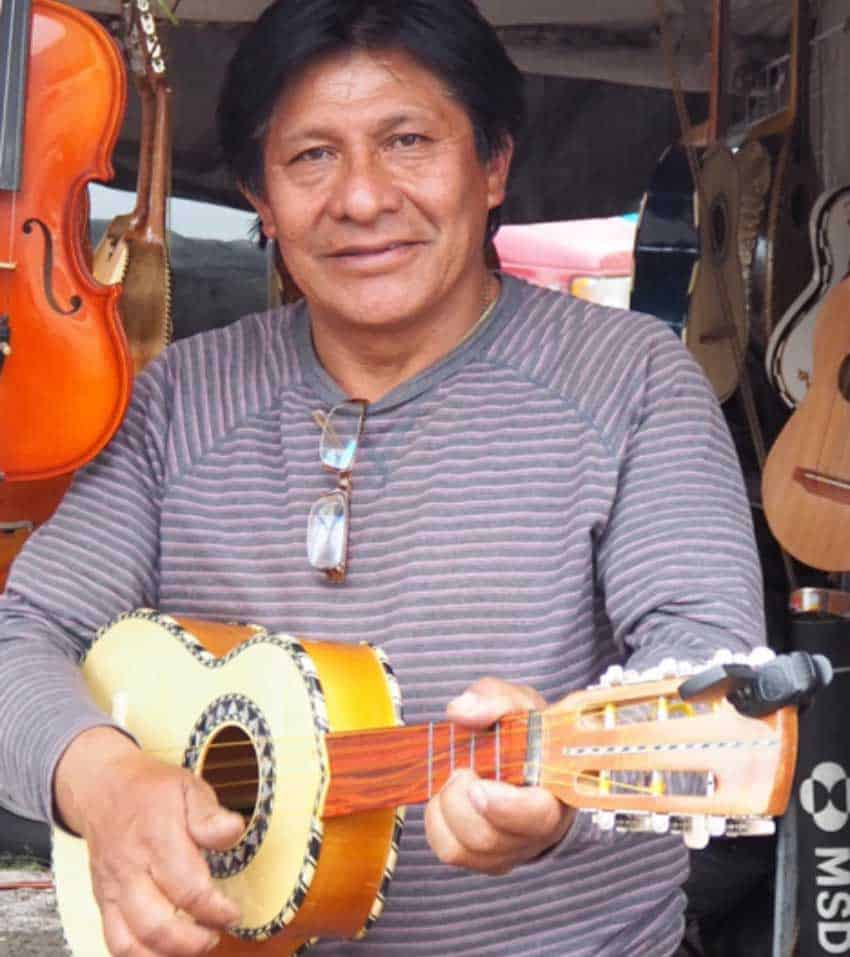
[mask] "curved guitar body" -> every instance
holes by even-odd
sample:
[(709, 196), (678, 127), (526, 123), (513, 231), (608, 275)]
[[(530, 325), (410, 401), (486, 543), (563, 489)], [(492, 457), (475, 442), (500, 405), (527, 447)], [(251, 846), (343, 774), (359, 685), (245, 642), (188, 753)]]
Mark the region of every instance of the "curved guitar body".
[(739, 170), (735, 157), (727, 147), (716, 143), (707, 150), (702, 162), (701, 178), (706, 210), (700, 209), (701, 256), (691, 297), (684, 339), (686, 345), (702, 367), (720, 402), (727, 400), (737, 387), (748, 339), (748, 330), (744, 283), (739, 252), (738, 212), (741, 206), (742, 189)]
[(762, 490), (764, 510), (771, 530), (778, 541), (790, 554), (811, 567), (840, 573), (850, 569), (850, 280), (844, 279), (829, 292), (818, 311), (814, 335), (813, 373), (807, 394), (788, 421), (768, 454), (763, 475)]
[(773, 183), (762, 227), (753, 253), (751, 313), (755, 318), (752, 329), (760, 354), (764, 353), (781, 318), (800, 294), (812, 272), (813, 266), (812, 251), (809, 238), (809, 220), (820, 189), (818, 175), (809, 153), (793, 134), (780, 137), (769, 137), (762, 141), (771, 158)]
[[(695, 669), (674, 661), (644, 677), (613, 667), (599, 685), (572, 693), (541, 712), (512, 712), (481, 733), (449, 722), (402, 726), (397, 684), (383, 656), (369, 646), (295, 640), (260, 628), (176, 619), (142, 609), (101, 630), (81, 668), (94, 701), (132, 732), (146, 751), (206, 779), (223, 805), (244, 815), (245, 831), (233, 849), (206, 855), (214, 878), (242, 909), (241, 925), (216, 946), (217, 957), (287, 957), (316, 937), (361, 937), (380, 914), (397, 857), (403, 805), (426, 803), (460, 767), (512, 785), (541, 785), (568, 806), (592, 810), (600, 827), (642, 833), (679, 832), (690, 846), (703, 847), (711, 836), (772, 833), (772, 816), (784, 812), (790, 792), (797, 741), (796, 710), (787, 706), (756, 718), (741, 714), (727, 698), (726, 674), (684, 692)], [(54, 873), (61, 919), (74, 957), (107, 957), (100, 918), (89, 881), (86, 843), (59, 830), (54, 832)], [(750, 665), (764, 664), (766, 649), (756, 649)]]
[(111, 37), (90, 16), (55, 0), (35, 0), (33, 7), (21, 149), (23, 157), (19, 188), (0, 191), (0, 314), (6, 329), (9, 347), (0, 368), (0, 473), (12, 481), (47, 479), (74, 470), (99, 451), (120, 423), (130, 394), (131, 370), (117, 305), (120, 288), (104, 288), (92, 278), (87, 261), (87, 184), (94, 179), (111, 179), (110, 157), (123, 119), (126, 86), (122, 63)]
[(806, 396), (812, 376), (815, 323), (818, 309), (826, 293), (850, 272), (850, 186), (844, 186), (821, 195), (813, 208), (810, 220), (810, 240), (811, 254), (815, 267), (809, 283), (783, 315), (770, 338), (765, 358), (767, 375), (785, 403), (794, 409)]
[[(138, 612), (119, 620), (95, 642), (83, 665), (83, 675), (99, 706), (126, 724), (146, 751), (200, 774), (214, 787), (222, 804), (246, 814), (246, 830), (240, 842), (227, 852), (208, 854), (211, 869), (223, 890), (240, 905), (243, 920), (235, 936), (226, 935), (214, 952), (219, 957), (289, 955), (315, 936), (357, 937), (378, 917), (396, 853), (400, 818), (394, 809), (380, 809), (322, 820), (329, 783), (328, 757), (323, 738), (327, 732), (398, 723), (398, 696), (390, 670), (372, 648), (295, 641), (251, 627), (177, 621), (152, 612)], [(88, 875), (86, 842), (55, 830), (53, 860), (59, 910), (73, 957), (109, 957)], [(141, 647), (152, 667), (141, 669), (135, 649)]]

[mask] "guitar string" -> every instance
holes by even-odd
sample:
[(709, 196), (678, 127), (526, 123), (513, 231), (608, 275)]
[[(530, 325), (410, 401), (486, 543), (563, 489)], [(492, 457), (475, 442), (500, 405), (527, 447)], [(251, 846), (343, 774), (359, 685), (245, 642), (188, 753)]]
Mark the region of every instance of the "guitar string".
[[(458, 735), (456, 747), (461, 747), (472, 738), (495, 740), (499, 735), (496, 731), (487, 729), (476, 731), (450, 721), (436, 721), (417, 725), (396, 725), (379, 728), (348, 729), (329, 733), (338, 739), (342, 736), (361, 737), (377, 736), (381, 732), (394, 733), (427, 733), (429, 727)], [(606, 719), (606, 705), (604, 703), (564, 715), (550, 714), (546, 717), (545, 728), (548, 732), (571, 729), (580, 726), (579, 715), (587, 727), (583, 730), (612, 731), (598, 725)], [(635, 727), (641, 724), (650, 725), (665, 720), (647, 714), (646, 708), (657, 706), (658, 696), (649, 696), (647, 700), (626, 701), (617, 711), (620, 721), (619, 727)], [(670, 720), (689, 720), (712, 714), (711, 705), (706, 705), (703, 710), (696, 710), (693, 704), (677, 699), (664, 698), (665, 706), (671, 715)], [(254, 746), (249, 740), (213, 742), (204, 750), (209, 751), (227, 750)], [(309, 740), (310, 734), (272, 735), (272, 743)], [(176, 745), (145, 752), (152, 754), (171, 754), (182, 753), (186, 749)], [(229, 724), (221, 727), (241, 730), (239, 725)], [(633, 711), (638, 720), (624, 721)], [(465, 743), (464, 732), (469, 736)], [(504, 735), (503, 723), (500, 734)]]
[[(652, 691), (636, 692), (634, 697), (617, 702), (612, 700), (560, 712), (549, 709), (537, 713), (545, 717), (544, 728), (549, 731), (583, 726), (587, 728), (607, 720), (611, 709), (615, 720), (619, 719), (619, 728), (670, 720), (688, 720), (714, 714), (717, 707), (723, 704), (725, 697), (721, 694), (702, 702), (686, 701), (674, 694), (664, 694)], [(405, 731), (427, 733), (430, 724), (435, 730), (454, 730), (460, 733), (459, 743), (463, 740), (463, 735), (497, 738), (497, 732), (488, 728), (477, 730), (444, 719), (413, 725), (401, 724), (382, 727), (368, 727), (329, 732), (335, 736), (364, 736)], [(246, 741), (213, 742), (209, 748), (228, 748), (246, 746)], [(522, 718), (531, 711), (510, 713), (499, 720), (504, 735), (504, 723), (512, 717)], [(274, 736), (272, 740), (304, 740), (308, 734)], [(239, 729), (239, 724), (229, 724), (221, 727)], [(668, 717), (659, 717), (663, 711)]]
[[(622, 791), (659, 797), (659, 781), (654, 781), (652, 786), (641, 785), (618, 778), (601, 777), (612, 774), (644, 775), (655, 774), (667, 775), (682, 774), (697, 775), (711, 771), (688, 768), (668, 768), (660, 769), (656, 767), (632, 768), (602, 767), (596, 774), (585, 771), (564, 771), (563, 764), (550, 764), (544, 761), (542, 767), (543, 774), (547, 774), (547, 784), (551, 787), (561, 784), (580, 783), (584, 782), (600, 789), (600, 796), (614, 797), (623, 796)], [(525, 759), (501, 760), (501, 748), (499, 755), (484, 751), (485, 761), (479, 763), (477, 770), (487, 773), (490, 769), (488, 765), (490, 759), (497, 770), (496, 779), (501, 779), (500, 771), (506, 771), (509, 778), (512, 771), (525, 770)], [(478, 751), (480, 756), (484, 744), (498, 741), (498, 735), (496, 731), (470, 732), (467, 741), (459, 744), (467, 743), (470, 765), (475, 770), (475, 740), (480, 739), (482, 743)], [(208, 780), (217, 792), (257, 786), (260, 782), (256, 777), (235, 781), (215, 782)], [(256, 768), (256, 759), (243, 762), (226, 762), (206, 769), (209, 774), (225, 769)], [(212, 743), (208, 750), (254, 747), (250, 739), (245, 741)], [(558, 715), (551, 716), (547, 724), (547, 731), (558, 730)], [(700, 716), (691, 714), (692, 708), (688, 703), (678, 702), (688, 710), (677, 720)], [(569, 729), (575, 727), (575, 718), (562, 719), (564, 728)], [(309, 737), (305, 735), (279, 736), (277, 740), (284, 738), (302, 740)], [(449, 757), (449, 753), (438, 749), (438, 769), (442, 763), (439, 759)], [(288, 784), (298, 780), (300, 775), (287, 775)], [(604, 708), (599, 708), (593, 713), (598, 717), (604, 714)], [(174, 749), (170, 753), (178, 756), (183, 752), (179, 749)], [(454, 729), (455, 725), (448, 723), (443, 728)], [(164, 748), (151, 753), (166, 754)], [(661, 796), (672, 796), (662, 788)], [(700, 798), (699, 794), (689, 794), (688, 798)], [(423, 727), (434, 729), (435, 725), (432, 723)], [(449, 771), (453, 770), (454, 762), (452, 758)], [(428, 767), (433, 768), (433, 758)], [(711, 795), (706, 796), (710, 801)]]
[[(762, 473), (767, 455), (766, 444), (744, 355), (741, 351), (738, 332), (734, 322), (730, 295), (722, 271), (716, 269), (715, 276), (727, 333), (732, 330), (727, 339), (738, 376), (739, 390), (759, 469)], [(685, 152), (695, 189), (701, 220), (708, 227), (711, 221), (708, 203), (693, 140), (693, 129), (686, 106), (667, 24), (667, 15), (664, 0), (655, 0), (663, 49), (670, 73), (674, 102), (682, 130)], [(797, 590), (797, 577), (789, 555), (783, 547), (777, 542), (789, 590)]]
[[(574, 772), (554, 772), (545, 779), (549, 786), (579, 782), (584, 782), (602, 787), (605, 792), (597, 796), (617, 797), (620, 790), (642, 795), (658, 796), (658, 791), (654, 787), (609, 778), (601, 779), (594, 773), (576, 771)], [(217, 793), (220, 791), (256, 785), (260, 783), (259, 779), (247, 779), (237, 782), (218, 783), (211, 785)], [(287, 785), (309, 779), (308, 774), (301, 777), (286, 776)], [(664, 770), (663, 774), (697, 773), (687, 769), (686, 771), (676, 770)], [(648, 771), (636, 771), (629, 769), (621, 772), (631, 774), (652, 773)], [(662, 796), (676, 797), (681, 795), (662, 792)], [(423, 782), (416, 782), (426, 791)], [(523, 767), (521, 763), (516, 763), (517, 768)], [(700, 795), (686, 795), (690, 797), (700, 797)]]

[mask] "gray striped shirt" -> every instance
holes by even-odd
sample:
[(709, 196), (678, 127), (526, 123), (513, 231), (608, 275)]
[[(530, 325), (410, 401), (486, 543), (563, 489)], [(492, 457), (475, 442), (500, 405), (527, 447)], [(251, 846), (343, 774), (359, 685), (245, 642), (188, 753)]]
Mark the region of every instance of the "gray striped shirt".
[[(178, 342), (137, 380), (125, 424), (106, 450), (78, 476), (56, 516), (35, 535), (15, 565), (0, 612), (0, 785), (19, 804), (49, 817), (52, 770), (65, 745), (82, 729), (107, 721), (86, 702), (76, 663), (98, 626), (139, 605), (205, 618), (247, 620), (297, 635), (378, 644), (386, 651), (400, 680), (408, 723), (440, 720), (447, 700), (483, 674), (534, 685), (551, 701), (592, 682), (607, 664), (629, 657), (636, 668), (670, 657), (705, 660), (720, 646), (740, 650), (763, 641), (761, 580), (738, 463), (723, 417), (702, 373), (674, 335), (655, 319), (588, 304), (505, 277), (500, 301), (487, 323), (441, 361), (370, 406), (354, 472), (349, 570), (344, 585), (332, 585), (308, 565), (305, 550), (306, 515), (315, 499), (335, 485), (318, 460), (318, 430), (311, 414), (345, 398), (316, 360), (304, 305), (244, 318), (231, 326)], [(411, 808), (385, 912), (363, 944), (324, 942), (315, 953), (419, 957), (521, 954), (560, 957), (667, 957), (681, 936), (686, 852), (672, 837), (602, 837), (584, 814), (559, 848), (503, 878), (491, 878), (440, 866), (425, 843), (421, 811)]]

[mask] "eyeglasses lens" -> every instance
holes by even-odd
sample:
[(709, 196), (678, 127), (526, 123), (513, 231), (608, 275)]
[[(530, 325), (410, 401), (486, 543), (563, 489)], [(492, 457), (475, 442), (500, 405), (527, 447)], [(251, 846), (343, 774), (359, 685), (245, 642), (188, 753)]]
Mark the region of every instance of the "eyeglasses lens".
[(332, 580), (341, 581), (345, 574), (348, 540), (350, 485), (349, 475), (353, 466), (365, 413), (365, 402), (353, 400), (336, 406), (322, 420), (322, 430), (320, 442), (320, 461), (326, 469), (337, 473), (339, 483), (337, 489), (319, 497), (310, 510), (307, 525), (307, 546), (308, 560), (314, 568), (325, 571)]

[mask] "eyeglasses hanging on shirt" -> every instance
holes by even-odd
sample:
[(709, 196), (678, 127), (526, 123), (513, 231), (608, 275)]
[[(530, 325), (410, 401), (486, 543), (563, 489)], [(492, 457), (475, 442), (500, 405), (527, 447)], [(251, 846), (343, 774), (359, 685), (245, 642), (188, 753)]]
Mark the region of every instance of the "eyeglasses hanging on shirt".
[(344, 581), (346, 571), (350, 520), (351, 476), (368, 405), (367, 400), (351, 399), (337, 404), (326, 414), (320, 411), (313, 412), (314, 419), (321, 428), (319, 453), (322, 466), (337, 476), (337, 488), (319, 497), (310, 509), (307, 525), (307, 548), (308, 560), (313, 567), (324, 572), (330, 581), (337, 583)]

